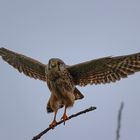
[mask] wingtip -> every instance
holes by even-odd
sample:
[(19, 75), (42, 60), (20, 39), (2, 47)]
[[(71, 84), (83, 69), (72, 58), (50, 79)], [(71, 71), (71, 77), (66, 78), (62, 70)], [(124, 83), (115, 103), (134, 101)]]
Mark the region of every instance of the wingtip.
[(0, 50), (6, 49), (4, 47), (0, 47)]
[(7, 54), (12, 52), (12, 53), (15, 53), (10, 50), (7, 49), (3, 47), (1, 47), (0, 50), (0, 54), (1, 56)]
[(0, 55), (2, 55), (3, 48), (1, 46), (0, 51)]
[(3, 47), (1, 47), (0, 49), (0, 53), (1, 52), (5, 50), (8, 50)]
[(3, 55), (5, 50), (7, 50), (3, 47), (1, 47), (0, 50), (0, 55)]

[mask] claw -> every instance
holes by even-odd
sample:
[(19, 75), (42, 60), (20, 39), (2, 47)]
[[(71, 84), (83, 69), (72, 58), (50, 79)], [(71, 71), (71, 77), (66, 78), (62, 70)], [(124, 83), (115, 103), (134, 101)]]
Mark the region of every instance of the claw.
[(51, 124), (48, 126), (52, 129), (54, 129), (57, 123), (56, 119), (55, 121), (54, 119)]
[(61, 119), (62, 120), (64, 121), (64, 125), (65, 125), (65, 121), (69, 119), (66, 113), (64, 113)]
[(54, 118), (52, 122), (49, 126), (51, 129), (54, 129), (57, 123), (56, 118), (57, 111), (58, 110), (54, 111)]

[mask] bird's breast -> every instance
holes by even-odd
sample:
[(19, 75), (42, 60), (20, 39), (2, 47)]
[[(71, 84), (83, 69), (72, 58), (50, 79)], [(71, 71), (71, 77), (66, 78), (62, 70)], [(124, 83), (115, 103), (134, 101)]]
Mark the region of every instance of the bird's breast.
[(58, 97), (63, 98), (65, 98), (65, 96), (69, 91), (69, 93), (73, 93), (73, 92), (75, 88), (75, 87), (69, 76), (67, 74), (63, 74), (65, 73), (59, 71), (59, 72), (50, 71), (49, 73), (48, 71), (47, 78), (47, 83), (50, 90), (52, 94), (53, 94)]

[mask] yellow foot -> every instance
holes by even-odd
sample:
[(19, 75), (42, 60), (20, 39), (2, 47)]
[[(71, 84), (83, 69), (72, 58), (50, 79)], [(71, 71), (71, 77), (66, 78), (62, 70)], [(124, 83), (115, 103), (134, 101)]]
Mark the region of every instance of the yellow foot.
[(55, 120), (53, 120), (51, 124), (48, 126), (52, 129), (54, 129), (55, 125), (56, 127), (57, 121)]
[(64, 121), (64, 125), (65, 125), (65, 121), (69, 119), (67, 115), (65, 114), (67, 113), (64, 113), (61, 119), (62, 120)]

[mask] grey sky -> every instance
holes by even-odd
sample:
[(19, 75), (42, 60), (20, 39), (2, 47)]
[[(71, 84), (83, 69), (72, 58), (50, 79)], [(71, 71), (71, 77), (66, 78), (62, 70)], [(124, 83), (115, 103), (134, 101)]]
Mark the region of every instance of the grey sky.
[[(37, 59), (46, 64), (51, 57), (58, 57), (64, 60), (68, 64), (74, 64), (92, 59), (111, 55), (113, 56), (140, 52), (140, 1), (136, 0), (64, 0), (11, 0), (0, 0), (0, 47), (5, 47), (18, 52)], [(85, 96), (84, 100), (76, 102), (74, 107), (68, 111), (69, 115), (91, 106), (96, 106), (97, 110), (91, 113), (76, 118), (59, 127), (45, 135), (41, 140), (48, 140), (65, 139), (69, 140), (74, 139), (109, 140), (115, 139), (115, 135), (117, 115), (121, 100), (125, 102), (125, 107), (123, 113), (123, 118), (121, 136), (122, 140), (140, 140), (140, 124), (139, 120), (140, 116), (140, 88), (139, 84), (140, 80), (140, 72), (134, 75), (117, 83), (108, 85), (88, 86), (84, 88), (78, 87)], [(23, 74), (20, 74), (0, 59), (0, 112), (0, 139), (5, 140), (30, 140), (33, 136), (47, 127), (52, 120), (53, 114), (47, 114), (45, 109), (50, 93), (45, 83), (38, 80), (34, 80), (24, 76)], [(58, 120), (59, 120), (64, 110), (61, 110), (58, 114)]]

